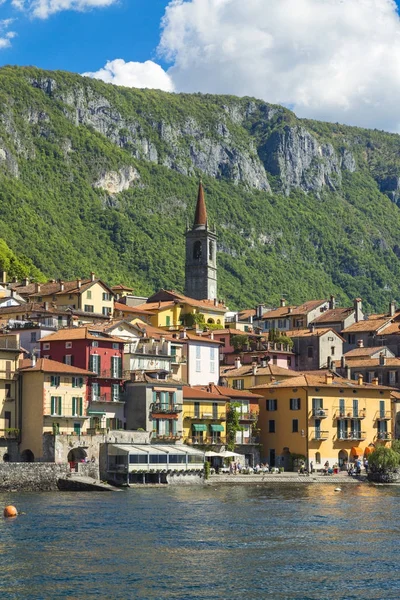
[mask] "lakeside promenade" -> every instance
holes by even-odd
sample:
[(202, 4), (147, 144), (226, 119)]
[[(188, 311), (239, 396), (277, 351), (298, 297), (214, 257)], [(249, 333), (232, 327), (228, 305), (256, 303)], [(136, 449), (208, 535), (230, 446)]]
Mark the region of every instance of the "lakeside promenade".
[(205, 485), (226, 484), (230, 485), (243, 484), (269, 484), (273, 485), (278, 484), (309, 484), (313, 483), (334, 485), (338, 487), (342, 485), (351, 485), (363, 483), (369, 483), (365, 473), (355, 477), (348, 476), (347, 472), (343, 472), (333, 475), (324, 475), (321, 473), (314, 473), (311, 475), (301, 475), (295, 472), (285, 472), (283, 473), (235, 474), (212, 474), (209, 479), (205, 481)]

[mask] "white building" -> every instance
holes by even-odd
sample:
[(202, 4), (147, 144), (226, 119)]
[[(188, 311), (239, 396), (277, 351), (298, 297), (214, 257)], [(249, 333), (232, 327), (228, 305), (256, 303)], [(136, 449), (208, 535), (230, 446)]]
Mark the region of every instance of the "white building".
[(219, 380), (219, 351), (221, 343), (213, 339), (198, 336), (185, 331), (181, 333), (180, 341), (184, 342), (184, 347), (183, 352), (186, 357), (187, 367), (187, 383), (192, 386), (198, 385), (202, 385), (210, 383), (218, 384)]

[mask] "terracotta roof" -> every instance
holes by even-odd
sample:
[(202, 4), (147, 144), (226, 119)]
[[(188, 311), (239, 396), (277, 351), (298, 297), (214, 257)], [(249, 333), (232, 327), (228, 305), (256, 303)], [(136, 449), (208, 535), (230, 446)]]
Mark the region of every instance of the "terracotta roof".
[[(216, 306), (214, 300), (205, 299), (201, 300), (194, 299), (175, 291), (161, 289), (161, 290), (149, 298), (146, 304), (151, 304), (158, 305), (159, 301), (171, 304), (175, 304), (174, 300), (178, 300), (183, 303), (208, 310), (225, 313), (227, 311), (227, 307), (220, 302)], [(141, 307), (145, 306), (143, 303)]]
[(231, 399), (227, 396), (224, 396), (216, 393), (212, 393), (204, 391), (201, 387), (193, 387), (185, 386), (182, 388), (183, 394), (183, 399), (186, 400), (198, 399), (201, 400), (223, 400), (228, 401)]
[(154, 313), (149, 310), (151, 309), (143, 309), (139, 307), (143, 306), (147, 306), (144, 304), (137, 306), (129, 306), (123, 303), (118, 302), (114, 302), (114, 309), (117, 311), (121, 311), (130, 313), (135, 314), (143, 314), (147, 315), (152, 316)]
[(347, 359), (345, 360), (349, 359), (363, 357), (369, 357), (377, 352), (381, 352), (387, 347), (381, 346), (378, 346), (374, 347), (365, 347), (357, 348), (350, 350), (343, 355)]
[(383, 329), (381, 333), (385, 335), (392, 335), (399, 334), (400, 336), (400, 325), (399, 321), (394, 321), (396, 322), (391, 323)]
[[(232, 399), (233, 398), (245, 398), (254, 400), (258, 398), (262, 398), (262, 396), (253, 393), (246, 390), (239, 390), (224, 386), (218, 386), (214, 384), (209, 385), (211, 392), (217, 394), (224, 396), (228, 396)], [(202, 389), (206, 389), (203, 385)], [(195, 387), (200, 387), (199, 385)]]
[(296, 307), (295, 308), (291, 314), (294, 315), (305, 315), (319, 307), (321, 305), (327, 302), (326, 300), (310, 300)]
[[(128, 309), (133, 308), (138, 312), (148, 312), (148, 314), (153, 315), (157, 313), (158, 311), (163, 310), (174, 307), (175, 303), (172, 301), (160, 301), (158, 302), (147, 302), (137, 306), (133, 307), (127, 307)], [(118, 302), (114, 305), (119, 304)], [(126, 309), (121, 309), (124, 310)]]
[(99, 283), (111, 292), (113, 291), (104, 282), (99, 279), (93, 279), (95, 280), (89, 279), (82, 279), (80, 288), (79, 289), (77, 279), (70, 281), (64, 281), (63, 284), (64, 289), (61, 290), (61, 281), (42, 283), (32, 283), (26, 286), (16, 283), (10, 285), (10, 288), (15, 290), (18, 293), (24, 296), (43, 296), (71, 294), (80, 294), (90, 288), (94, 283)]
[(126, 343), (127, 341), (114, 336), (102, 336), (94, 335), (89, 331), (96, 331), (96, 329), (89, 326), (83, 326), (81, 327), (77, 327), (60, 329), (57, 333), (51, 334), (40, 340), (42, 344), (43, 343), (62, 340), (71, 340), (84, 339), (108, 342)]
[(290, 316), (294, 313), (292, 311), (297, 307), (291, 306), (287, 306), (283, 307), (279, 307), (275, 309), (270, 310), (264, 313), (261, 318), (263, 320), (278, 318), (289, 316)]
[(122, 284), (119, 284), (111, 287), (112, 290), (121, 291), (133, 291), (133, 288), (131, 288)]
[(217, 340), (212, 340), (211, 338), (199, 336), (199, 335), (186, 332), (186, 338), (181, 337), (179, 340), (181, 342), (194, 341), (201, 342), (209, 344), (214, 344), (219, 346), (222, 345), (222, 342)]
[(397, 402), (400, 402), (400, 391), (394, 391), (394, 389), (391, 393), (391, 397)]
[(254, 309), (246, 309), (239, 311), (238, 315), (239, 319), (240, 320), (247, 320), (251, 317), (255, 317), (256, 315), (256, 310)]
[[(266, 367), (257, 366), (257, 371), (256, 376), (261, 375), (269, 375), (274, 377), (281, 376), (292, 377), (296, 377), (300, 374), (298, 372), (275, 365), (270, 364)], [(251, 363), (246, 365), (242, 365), (240, 368), (236, 369), (235, 366), (222, 366), (220, 370), (221, 377), (232, 377), (245, 376), (252, 375), (252, 367)]]
[(50, 373), (66, 373), (74, 375), (79, 375), (96, 376), (96, 373), (86, 370), (69, 365), (56, 361), (44, 358), (37, 359), (36, 366), (25, 366), (19, 369), (20, 371), (27, 372), (38, 372), (38, 371)]
[(203, 186), (201, 180), (199, 183), (197, 203), (196, 206), (194, 222), (194, 227), (201, 226), (207, 226), (207, 213), (205, 201), (204, 196), (204, 191)]
[[(393, 367), (400, 368), (400, 358), (389, 358), (385, 357), (385, 364), (380, 366), (380, 362), (379, 356), (375, 358), (360, 358), (348, 359), (346, 363), (348, 367), (353, 368), (373, 367), (377, 367), (381, 366), (381, 368), (385, 366), (388, 367)], [(341, 365), (341, 361), (335, 361), (335, 364), (338, 369)]]
[(376, 385), (368, 383), (363, 383), (361, 386), (354, 380), (347, 379), (333, 374), (333, 379), (332, 383), (326, 383), (326, 372), (319, 374), (307, 372), (288, 380), (276, 381), (271, 383), (263, 384), (251, 387), (250, 389), (267, 389), (303, 387), (347, 388), (366, 389), (373, 389), (380, 390), (385, 389), (389, 390), (393, 388), (385, 386)]
[(337, 331), (332, 328), (316, 328), (312, 331), (309, 329), (303, 329), (287, 331), (282, 332), (287, 336), (291, 338), (308, 337), (320, 337), (326, 333), (331, 332), (341, 339), (343, 339), (341, 335)]
[(343, 330), (342, 333), (365, 332), (373, 331), (377, 331), (383, 327), (391, 322), (391, 318), (386, 317), (382, 318), (381, 314), (376, 316), (371, 316), (366, 320), (361, 321), (354, 323), (348, 327)]
[(323, 312), (322, 314), (312, 321), (312, 323), (341, 323), (345, 319), (351, 314), (355, 312), (353, 307), (348, 308), (341, 308), (329, 309)]

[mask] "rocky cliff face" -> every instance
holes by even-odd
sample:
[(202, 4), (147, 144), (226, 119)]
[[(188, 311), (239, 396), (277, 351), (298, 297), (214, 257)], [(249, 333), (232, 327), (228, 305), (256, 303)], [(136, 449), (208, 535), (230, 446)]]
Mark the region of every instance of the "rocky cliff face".
[[(163, 165), (185, 175), (192, 175), (199, 171), (217, 179), (222, 178), (247, 185), (251, 188), (271, 192), (268, 174), (279, 177), (280, 189), (287, 195), (294, 189), (300, 189), (306, 192), (319, 192), (325, 187), (334, 191), (341, 187), (342, 168), (353, 172), (356, 168), (356, 161), (350, 150), (344, 149), (340, 156), (330, 143), (322, 144), (302, 126), (286, 127), (271, 131), (271, 122), (283, 109), (250, 101), (244, 104), (239, 102), (222, 106), (219, 117), (207, 128), (192, 116), (173, 122), (163, 119), (155, 119), (151, 113), (141, 109), (139, 118), (124, 116), (109, 100), (83, 84), (67, 91), (58, 88), (56, 80), (49, 78), (31, 78), (31, 85), (42, 90), (50, 97), (63, 103), (65, 115), (77, 125), (91, 126), (121, 148), (129, 150), (135, 158)], [(249, 139), (245, 123), (257, 113), (265, 124), (265, 139), (260, 145)], [(237, 135), (231, 130), (242, 126), (246, 141), (238, 144)]]

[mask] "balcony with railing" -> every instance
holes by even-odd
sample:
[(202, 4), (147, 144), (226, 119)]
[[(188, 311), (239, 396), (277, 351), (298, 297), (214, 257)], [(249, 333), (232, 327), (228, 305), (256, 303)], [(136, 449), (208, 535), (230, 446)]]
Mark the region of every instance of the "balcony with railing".
[(353, 419), (364, 419), (366, 416), (366, 410), (364, 409), (358, 409), (356, 410), (352, 408), (349, 409), (345, 408), (346, 409), (340, 408), (336, 408), (335, 410), (334, 417), (336, 420)]
[(393, 434), (390, 432), (378, 432), (376, 438), (377, 439), (383, 441), (388, 441), (393, 439)]
[(390, 410), (386, 411), (380, 411), (376, 412), (374, 419), (374, 420), (381, 421), (390, 421), (392, 417), (392, 414)]
[(19, 429), (15, 428), (5, 428), (7, 429), (0, 430), (0, 438), (3, 439), (18, 439), (20, 431)]
[(89, 401), (91, 403), (123, 403), (126, 401), (125, 400), (121, 394), (117, 394), (107, 393), (106, 394), (98, 395), (91, 395)]
[(176, 442), (182, 440), (182, 437), (183, 433), (181, 432), (177, 432), (174, 434), (163, 434), (155, 432), (152, 432), (151, 437), (151, 442), (154, 443), (167, 443)]
[(361, 441), (365, 440), (367, 436), (365, 431), (350, 431), (348, 432), (342, 432), (337, 435), (337, 440), (340, 441)]
[(163, 415), (168, 414), (176, 414), (181, 413), (183, 409), (183, 405), (181, 404), (167, 404), (169, 405), (158, 403), (152, 403), (150, 407), (150, 410), (152, 415), (161, 414)]
[(224, 413), (215, 413), (211, 411), (207, 412), (201, 412), (185, 412), (183, 416), (184, 419), (203, 420), (226, 420), (226, 414)]
[(315, 418), (320, 419), (327, 418), (328, 416), (328, 410), (321, 407), (317, 408), (313, 408), (312, 411), (312, 417)]
[(97, 371), (93, 371), (96, 373), (97, 378), (108, 379), (117, 379), (119, 380), (123, 378), (123, 376), (122, 372), (115, 369), (101, 369)]
[(254, 411), (250, 412), (244, 413), (239, 413), (239, 421), (250, 421), (254, 422), (258, 420), (258, 413)]
[(226, 438), (224, 437), (210, 436), (206, 436), (202, 438), (195, 436), (192, 436), (185, 438), (184, 442), (189, 445), (217, 445), (226, 444)]
[(317, 429), (313, 429), (311, 433), (311, 439), (315, 441), (320, 441), (327, 440), (329, 437), (329, 432), (327, 431), (322, 431)]

